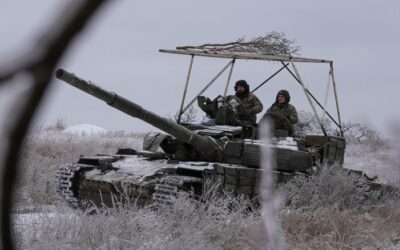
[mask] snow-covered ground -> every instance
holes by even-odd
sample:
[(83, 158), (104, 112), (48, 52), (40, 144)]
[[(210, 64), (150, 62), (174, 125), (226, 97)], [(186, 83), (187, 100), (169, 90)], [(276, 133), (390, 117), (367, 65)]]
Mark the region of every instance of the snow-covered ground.
[(347, 145), (344, 166), (351, 169), (361, 170), (378, 176), (378, 181), (383, 183), (394, 182), (398, 182), (400, 179), (400, 157), (399, 152), (394, 145), (373, 145), (353, 144)]
[[(99, 153), (115, 153), (116, 149), (130, 147), (140, 150), (143, 135), (130, 134), (111, 132), (103, 133), (101, 129), (94, 129), (97, 133), (90, 131), (97, 126), (82, 125), (74, 129), (77, 133), (45, 131), (27, 137), (27, 147), (24, 152), (19, 186), (15, 197), (20, 208), (29, 207), (36, 207), (36, 209), (21, 209), (13, 215), (13, 225), (22, 248), (41, 249), (83, 249), (87, 248), (102, 249), (118, 248), (122, 249), (145, 248), (146, 244), (155, 248), (186, 248), (192, 245), (195, 249), (208, 248), (220, 248), (228, 246), (233, 249), (251, 246), (253, 236), (259, 234), (259, 217), (244, 212), (236, 213), (226, 212), (231, 209), (232, 201), (222, 204), (218, 201), (206, 205), (203, 212), (201, 204), (194, 205), (187, 201), (161, 216), (150, 210), (133, 210), (118, 212), (112, 215), (104, 214), (90, 216), (79, 211), (68, 209), (55, 192), (54, 185), (54, 172), (61, 164), (76, 162), (80, 155), (89, 155)], [(386, 211), (375, 213), (371, 211), (366, 214), (350, 207), (341, 212), (336, 209), (342, 198), (331, 194), (336, 190), (345, 190), (346, 186), (338, 187), (338, 183), (328, 183), (329, 179), (323, 181), (322, 187), (334, 186), (334, 190), (320, 195), (333, 204), (311, 212), (306, 207), (294, 208), (282, 206), (280, 214), (288, 248), (317, 249), (329, 245), (329, 249), (340, 248), (342, 242), (357, 249), (371, 245), (378, 247), (384, 241), (392, 240), (392, 234), (398, 231), (399, 222), (389, 218), (399, 216), (398, 201), (390, 198), (391, 203), (375, 206)], [(376, 172), (381, 179), (388, 180), (394, 177), (400, 180), (398, 151), (393, 146), (369, 144), (350, 144), (346, 147), (345, 167)], [(304, 195), (304, 187), (299, 186), (299, 201)], [(215, 212), (210, 210), (210, 206), (215, 206)]]

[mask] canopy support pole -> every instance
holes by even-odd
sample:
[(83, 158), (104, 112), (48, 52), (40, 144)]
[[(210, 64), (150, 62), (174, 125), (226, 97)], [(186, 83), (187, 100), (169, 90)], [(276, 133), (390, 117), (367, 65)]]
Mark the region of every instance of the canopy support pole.
[[(307, 92), (313, 99), (318, 105), (322, 110), (323, 108), (323, 107), (319, 102), (307, 88)], [(336, 124), (339, 129), (340, 127), (340, 126), (338, 122), (332, 117), (328, 111), (326, 111), (326, 113), (331, 120)], [(294, 73), (288, 68), (286, 68), (288, 71), (299, 84), (301, 85), (301, 83)], [(280, 63), (284, 64), (283, 62)]]
[(221, 75), (234, 61), (235, 60), (231, 60), (214, 78), (194, 97), (185, 108), (184, 108), (182, 113), (186, 112), (187, 109), (196, 101), (197, 97), (204, 93)]
[(180, 122), (181, 116), (183, 112), (184, 101), (185, 101), (187, 90), (190, 78), (192, 68), (194, 57), (194, 55), (191, 55), (191, 58), (188, 72), (185, 85), (182, 99), (179, 112), (177, 123), (179, 124)]
[(329, 70), (327, 83), (326, 86), (325, 94), (324, 99), (323, 111), (321, 115), (321, 121), (323, 122), (325, 120), (327, 104), (328, 103), (328, 99), (330, 90), (331, 76), (331, 71)]
[(288, 67), (287, 66), (290, 64), (288, 62), (287, 64), (283, 64), (284, 66), (282, 67), (268, 78), (263, 82), (256, 87), (253, 91), (250, 92), (253, 93), (262, 86), (269, 81), (284, 69)]
[(332, 81), (334, 92), (336, 104), (338, 117), (339, 123), (340, 134), (343, 138), (344, 134), (341, 118), (339, 106), (338, 96), (337, 94), (336, 83), (334, 75), (333, 62), (331, 62), (330, 65), (330, 74), (332, 78)]
[(319, 117), (314, 105), (313, 104), (309, 94), (305, 86), (295, 65), (291, 60), (290, 62), (295, 72), (300, 83), (309, 102), (311, 106), (315, 116), (325, 136), (327, 136), (327, 133)]
[(228, 89), (232, 73), (234, 65), (236, 59), (234, 58), (232, 61), (231, 67), (230, 70), (227, 81), (224, 92), (224, 98), (225, 100), (226, 96)]

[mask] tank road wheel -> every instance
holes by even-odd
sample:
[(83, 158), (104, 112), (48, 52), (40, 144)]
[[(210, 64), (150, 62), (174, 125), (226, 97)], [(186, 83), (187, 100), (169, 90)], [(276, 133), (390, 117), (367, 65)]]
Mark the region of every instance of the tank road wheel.
[(83, 171), (93, 170), (94, 166), (87, 165), (75, 163), (72, 164), (68, 164), (64, 165), (57, 170), (55, 181), (56, 189), (57, 193), (61, 196), (66, 200), (68, 204), (74, 208), (82, 208), (79, 200), (78, 195), (80, 176)]
[(202, 179), (200, 178), (186, 176), (173, 175), (167, 176), (160, 179), (157, 183), (155, 187), (154, 192), (152, 196), (153, 204), (156, 209), (160, 208), (167, 207), (171, 208), (177, 199), (187, 196), (191, 195), (195, 189), (202, 185)]

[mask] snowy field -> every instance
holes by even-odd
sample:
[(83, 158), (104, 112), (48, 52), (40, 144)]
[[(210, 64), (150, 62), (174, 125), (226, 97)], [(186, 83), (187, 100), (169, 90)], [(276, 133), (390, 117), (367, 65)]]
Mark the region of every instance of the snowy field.
[[(54, 174), (57, 167), (64, 163), (76, 162), (81, 154), (115, 153), (118, 148), (131, 147), (137, 149), (141, 148), (143, 135), (120, 132), (109, 132), (89, 127), (85, 133), (48, 130), (34, 132), (27, 138), (16, 192), (13, 221), (15, 238), (19, 249), (226, 249), (262, 249), (267, 245), (264, 229), (273, 223), (280, 223), (282, 229), (280, 233), (285, 240), (288, 249), (400, 249), (400, 195), (397, 191), (383, 190), (366, 196), (362, 187), (357, 186), (349, 175), (343, 173), (336, 167), (324, 168), (317, 174), (307, 179), (299, 177), (288, 183), (280, 186), (275, 193), (275, 202), (280, 205), (279, 214), (275, 221), (265, 221), (263, 214), (259, 211), (248, 212), (249, 204), (245, 201), (236, 200), (228, 196), (218, 196), (211, 191), (202, 203), (185, 198), (179, 199), (172, 209), (167, 209), (156, 212), (148, 207), (138, 209), (134, 204), (116, 208), (99, 208), (98, 214), (92, 215), (67, 207), (55, 192), (54, 183)], [(399, 156), (395, 147), (371, 141), (360, 143), (350, 143), (347, 148), (345, 167), (372, 171), (386, 182), (399, 182)]]

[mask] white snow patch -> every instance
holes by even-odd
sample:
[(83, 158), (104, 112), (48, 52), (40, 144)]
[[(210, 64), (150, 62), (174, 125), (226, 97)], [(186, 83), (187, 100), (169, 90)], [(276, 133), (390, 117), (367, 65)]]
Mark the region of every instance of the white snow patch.
[[(295, 141), (293, 137), (282, 137), (278, 138), (273, 138), (270, 147), (275, 148), (279, 148), (292, 150), (297, 151), (299, 150), (298, 146), (297, 141)], [(245, 138), (244, 142), (249, 144), (262, 145), (260, 146), (264, 145), (264, 142), (260, 140), (246, 139)]]
[(63, 130), (63, 132), (80, 135), (83, 136), (90, 136), (98, 134), (104, 134), (108, 131), (107, 130), (98, 126), (93, 125), (89, 124), (79, 124), (81, 125), (77, 125), (69, 127)]

